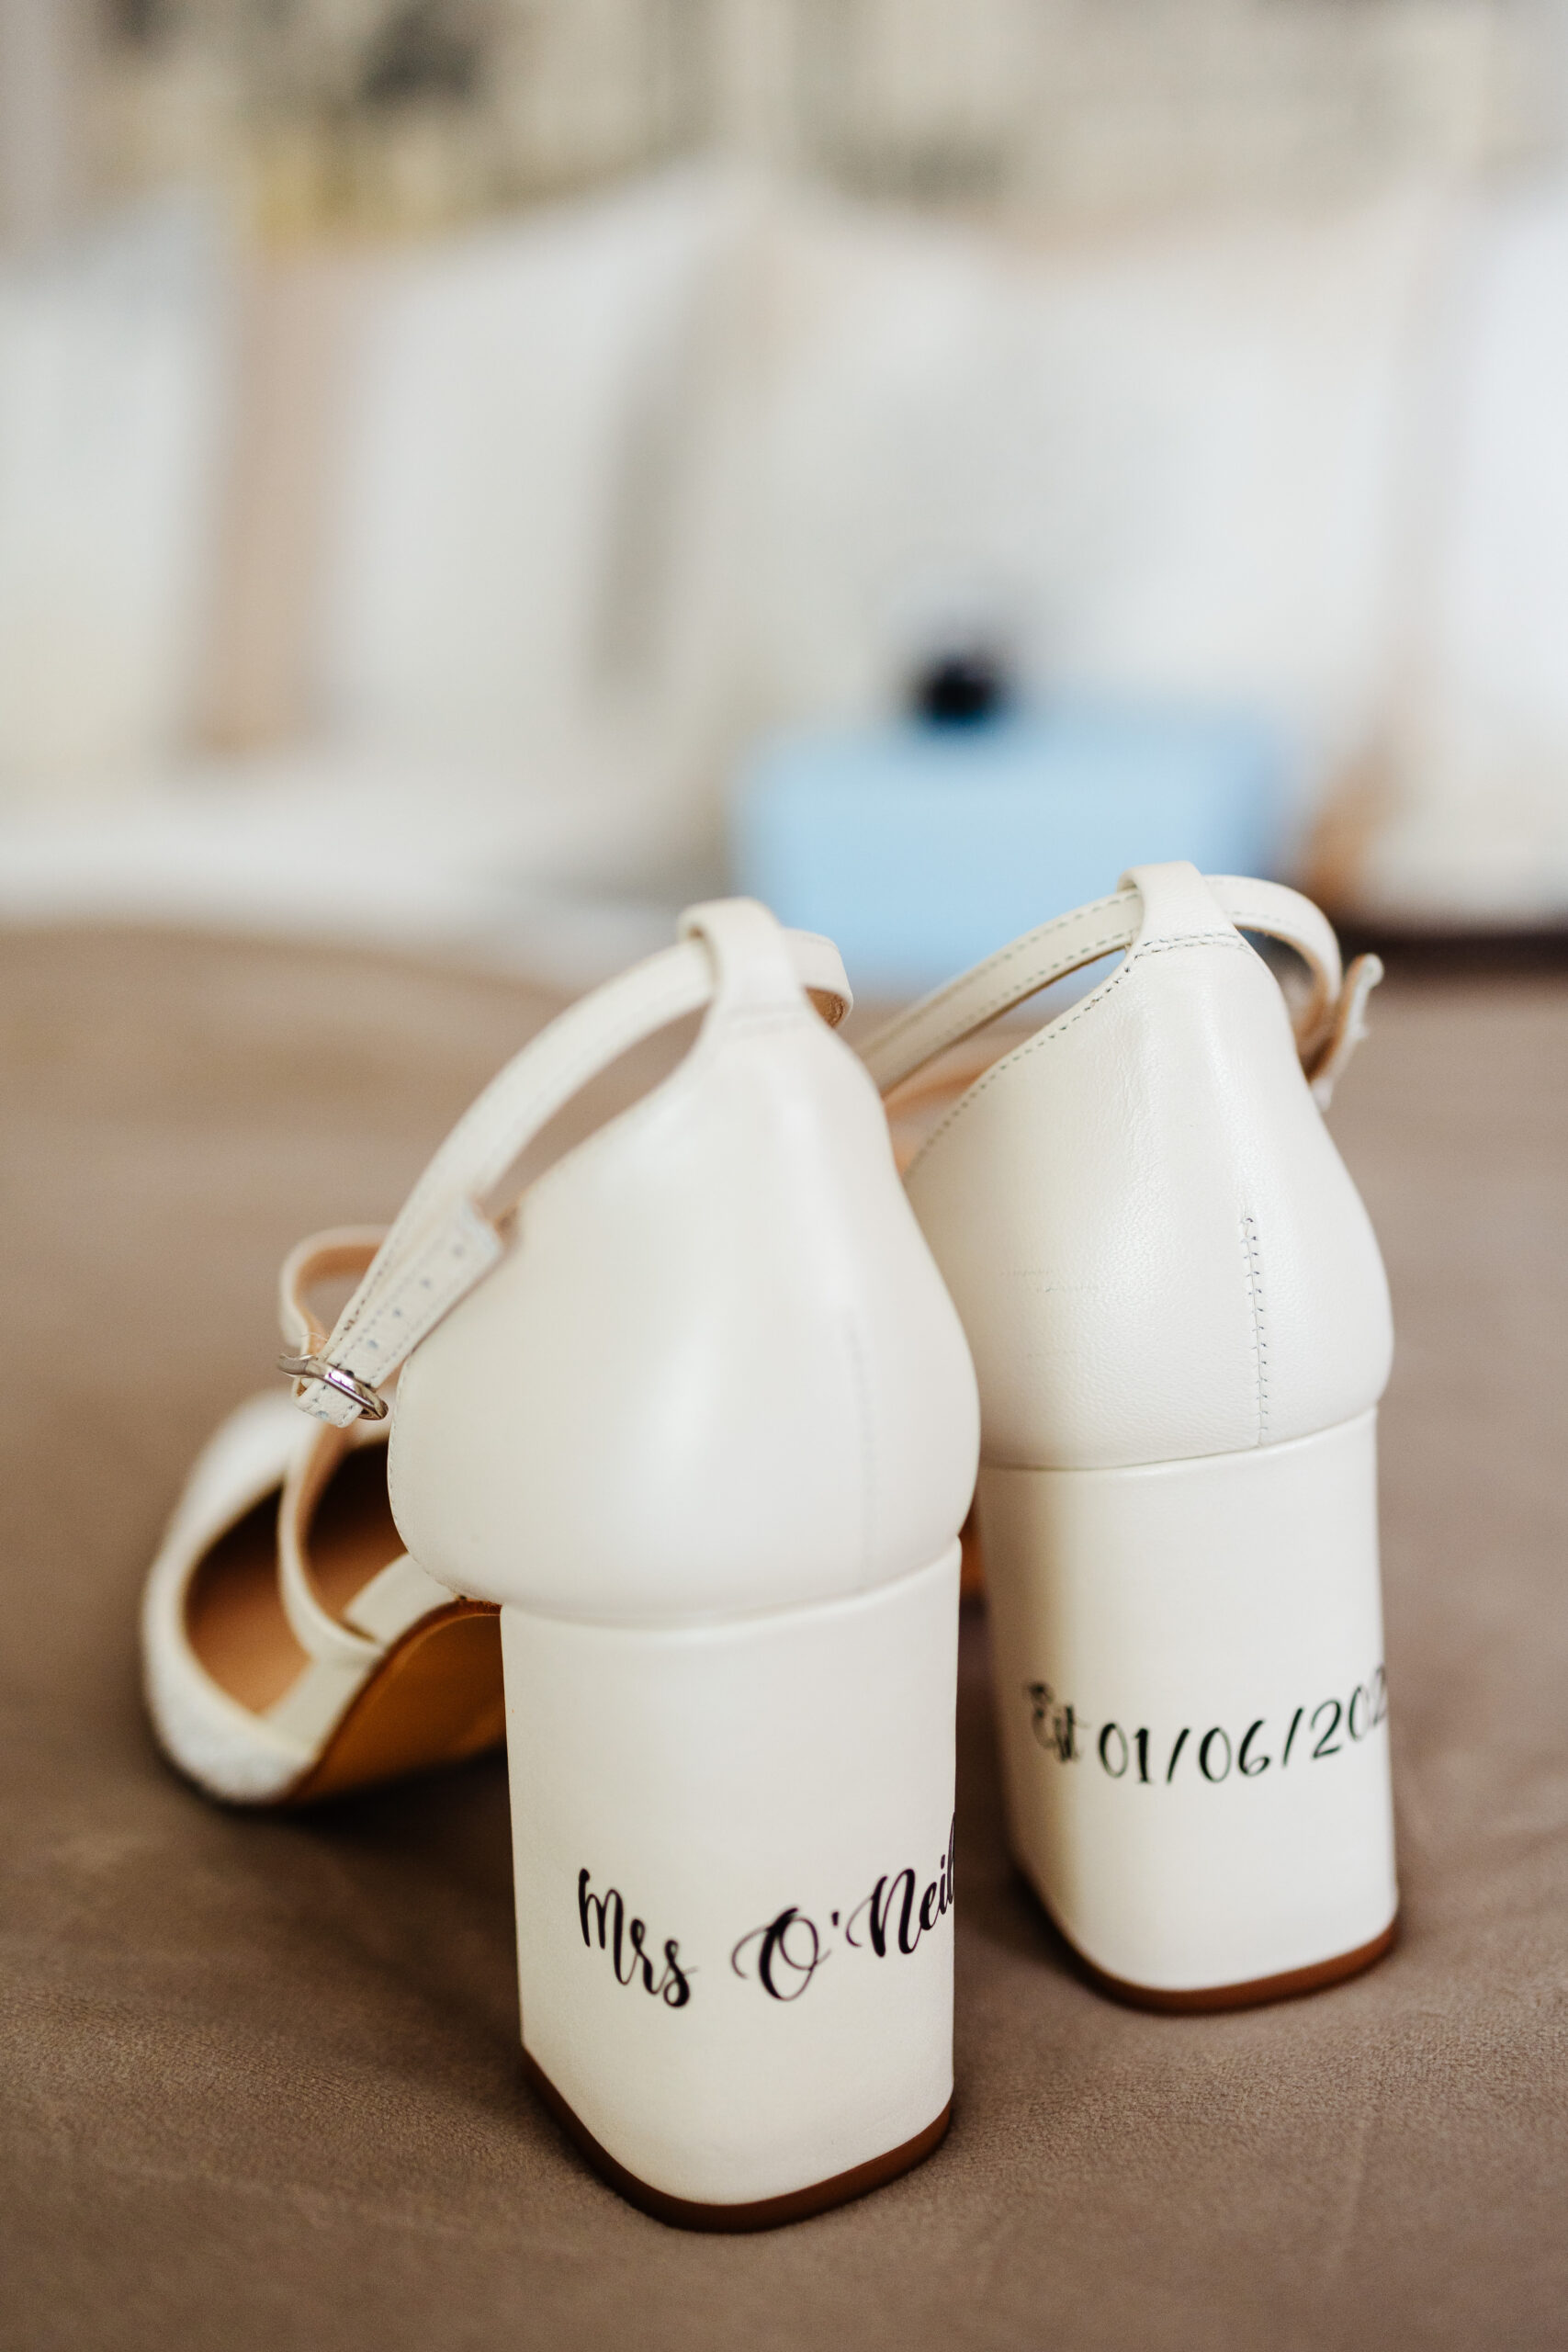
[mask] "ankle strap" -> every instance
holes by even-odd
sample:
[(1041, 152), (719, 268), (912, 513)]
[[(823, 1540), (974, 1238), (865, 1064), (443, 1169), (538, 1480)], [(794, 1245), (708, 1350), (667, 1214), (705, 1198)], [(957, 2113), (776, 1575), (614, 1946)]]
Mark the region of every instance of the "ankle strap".
[[(1037, 927), (915, 1004), (880, 1029), (861, 1050), (880, 1091), (887, 1095), (932, 1059), (1056, 979), (1136, 942), (1143, 919), (1142, 895), (1136, 888), (1127, 888)], [(1360, 957), (1346, 977), (1333, 928), (1314, 903), (1285, 886), (1242, 876), (1203, 876), (1218, 910), (1237, 928), (1268, 935), (1292, 947), (1306, 964), (1313, 986), (1294, 1024), (1298, 1049), (1319, 1106), (1325, 1108), (1335, 1082), (1363, 1034), (1365, 1000), (1383, 974), (1376, 956)]]
[[(509, 1204), (491, 1199), (527, 1144), (591, 1080), (637, 1043), (711, 1001), (710, 1019), (806, 1016), (805, 996), (833, 1027), (853, 1004), (841, 960), (832, 943), (809, 933), (783, 932), (766, 910), (747, 901), (722, 901), (686, 911), (681, 944), (648, 959), (571, 1006), (519, 1052), (476, 1101), (434, 1155), (391, 1227), (381, 1236), (367, 1228), (341, 1228), (303, 1241), (284, 1263), (280, 1289), (280, 1323), (288, 1348), (278, 1365), (295, 1379), (295, 1401), (312, 1417), (343, 1428), (362, 1414), (382, 1419), (387, 1408), (380, 1392), (412, 1350), (500, 1259), (505, 1245), (495, 1220)], [(364, 1276), (327, 1340), (310, 1310), (308, 1292), (320, 1282), (364, 1269)]]

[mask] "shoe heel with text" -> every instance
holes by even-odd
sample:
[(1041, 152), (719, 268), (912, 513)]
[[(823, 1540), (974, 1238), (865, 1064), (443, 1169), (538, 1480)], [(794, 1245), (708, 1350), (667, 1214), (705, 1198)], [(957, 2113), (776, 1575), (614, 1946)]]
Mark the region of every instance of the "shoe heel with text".
[(959, 1560), (957, 1545), (928, 1568), (853, 1598), (706, 1625), (646, 1627), (576, 1623), (508, 1607), (502, 1612), (524, 2048), (534, 2084), (612, 2186), (661, 2220), (708, 2231), (772, 2227), (858, 2195), (915, 2165), (942, 2136), (952, 2096), (953, 1730)]
[(1238, 2006), (1314, 1989), (1371, 1963), (1393, 1939), (1396, 1896), (1376, 1529), (1375, 1412), (1315, 1435), (1255, 1451), (1118, 1470), (981, 1470), (978, 1506), (993, 1622), (996, 1691), (1013, 1850), (1061, 1932), (1105, 1987), (1148, 2005), (1176, 2008)]

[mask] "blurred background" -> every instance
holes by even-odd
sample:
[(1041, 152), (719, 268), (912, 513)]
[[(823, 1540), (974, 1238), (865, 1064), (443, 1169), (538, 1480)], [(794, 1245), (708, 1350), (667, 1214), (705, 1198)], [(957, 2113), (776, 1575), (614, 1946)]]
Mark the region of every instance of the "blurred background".
[(736, 883), (843, 941), (853, 978), (877, 991), (921, 986), (1157, 855), (1300, 880), (1364, 936), (1551, 932), (1568, 923), (1568, 0), (0, 0), (0, 919), (152, 922), (438, 949), (577, 986), (665, 939), (672, 906)]

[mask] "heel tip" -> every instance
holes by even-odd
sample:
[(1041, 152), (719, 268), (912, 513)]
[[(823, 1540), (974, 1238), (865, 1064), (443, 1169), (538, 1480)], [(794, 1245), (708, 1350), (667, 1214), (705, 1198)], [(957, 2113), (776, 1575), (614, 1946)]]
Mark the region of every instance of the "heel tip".
[(1126, 2006), (1163, 2014), (1199, 2014), (1223, 2012), (1304, 1997), (1347, 1980), (1371, 1967), (1391, 1951), (1398, 1938), (1400, 1921), (1397, 1914), (1385, 1929), (1365, 1944), (1313, 1965), (1241, 1983), (1187, 1990), (1169, 1990), (1141, 1985), (1111, 1974), (1088, 1959), (1058, 1926), (1057, 1930), (1076, 1970), (1092, 1988)]
[(899, 2146), (840, 2173), (784, 2195), (740, 2204), (711, 2204), (677, 2198), (639, 2179), (605, 2150), (525, 2047), (522, 2054), (525, 2077), (536, 2093), (603, 2179), (632, 2205), (669, 2226), (713, 2233), (741, 2233), (785, 2226), (864, 2196), (913, 2168), (936, 2148), (947, 2131), (952, 2116), (952, 2099), (932, 2121)]

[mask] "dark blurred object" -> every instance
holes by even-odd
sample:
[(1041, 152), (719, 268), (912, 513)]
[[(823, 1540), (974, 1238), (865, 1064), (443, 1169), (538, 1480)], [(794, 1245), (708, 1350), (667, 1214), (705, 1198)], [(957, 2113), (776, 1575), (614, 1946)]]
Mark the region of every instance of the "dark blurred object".
[(358, 96), (363, 105), (373, 107), (446, 100), (459, 104), (472, 101), (480, 90), (483, 71), (485, 27), (479, 10), (445, 0), (412, 0), (378, 28), (366, 51)]
[(1010, 707), (1014, 696), (1002, 664), (988, 650), (975, 648), (945, 651), (934, 657), (916, 675), (910, 698), (914, 714), (930, 725), (940, 727), (966, 727), (997, 718)]

